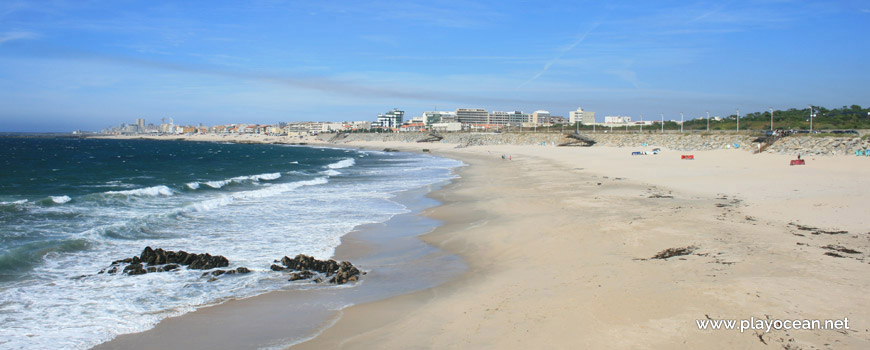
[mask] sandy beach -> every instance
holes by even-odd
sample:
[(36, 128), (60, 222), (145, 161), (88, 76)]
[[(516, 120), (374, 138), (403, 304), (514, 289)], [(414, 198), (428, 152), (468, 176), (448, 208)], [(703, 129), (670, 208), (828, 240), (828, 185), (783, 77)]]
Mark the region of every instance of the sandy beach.
[[(444, 204), (423, 213), (444, 223), (421, 239), (464, 260), (469, 267), (463, 275), (437, 287), (346, 308), (340, 318), (316, 337), (291, 349), (526, 348), (656, 349), (703, 348), (861, 349), (870, 347), (870, 299), (865, 292), (870, 285), (870, 208), (866, 203), (870, 188), (860, 182), (870, 171), (869, 159), (845, 156), (808, 158), (806, 166), (789, 166), (790, 156), (733, 150), (690, 152), (696, 160), (680, 160), (681, 152), (664, 149), (660, 155), (630, 156), (632, 149), (603, 147), (485, 146), (458, 148), (451, 144), (414, 144), (394, 142), (352, 142), (335, 146), (381, 149), (386, 147), (418, 152), (427, 147), (435, 155), (463, 160), (469, 166), (458, 169), (460, 179), (429, 195)], [(848, 320), (849, 329), (831, 330), (698, 329), (699, 320), (751, 320)], [(653, 260), (661, 251), (684, 247), (683, 255)], [(181, 330), (197, 328), (197, 321), (175, 323)], [(270, 295), (245, 300), (266, 305)], [(200, 137), (204, 141), (232, 141)], [(292, 141), (314, 143), (313, 138)]]

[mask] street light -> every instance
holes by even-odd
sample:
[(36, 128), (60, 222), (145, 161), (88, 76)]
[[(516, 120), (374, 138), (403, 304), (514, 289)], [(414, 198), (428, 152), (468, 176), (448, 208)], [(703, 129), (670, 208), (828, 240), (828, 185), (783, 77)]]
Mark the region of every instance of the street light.
[(683, 125), (684, 121), (683, 112), (681, 112), (680, 115), (681, 115), (680, 132), (681, 133), (683, 133)]
[(664, 116), (662, 112), (661, 117), (661, 133), (663, 133), (664, 121)]
[(736, 110), (737, 115), (737, 119), (736, 128), (737, 133), (739, 133), (739, 120), (740, 116), (739, 109)]
[(771, 118), (770, 126), (770, 130), (773, 131), (773, 109), (771, 106), (770, 110)]
[(710, 129), (709, 128), (709, 122), (710, 120), (709, 111), (706, 112), (707, 118), (707, 131), (708, 133)]

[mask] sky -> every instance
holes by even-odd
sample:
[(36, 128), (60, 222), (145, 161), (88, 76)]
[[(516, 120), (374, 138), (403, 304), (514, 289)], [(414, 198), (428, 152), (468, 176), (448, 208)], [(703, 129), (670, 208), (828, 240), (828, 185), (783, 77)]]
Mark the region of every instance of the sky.
[(608, 114), (678, 121), (681, 111), (688, 119), (709, 113), (714, 116), (779, 109), (870, 104), (870, 48), (870, 4), (866, 1), (801, 1), (779, 0), (737, 1), (353, 1), (219, 1), (53, 0), (33, 1), (0, 0), (0, 132), (97, 130), (142, 118), (157, 125), (162, 118), (173, 118), (176, 124), (273, 123), (295, 121), (374, 120), (378, 114), (397, 108), (406, 111), (406, 119), (426, 111), (465, 108), (528, 112), (543, 110), (566, 117), (579, 107), (595, 113), (600, 122)]

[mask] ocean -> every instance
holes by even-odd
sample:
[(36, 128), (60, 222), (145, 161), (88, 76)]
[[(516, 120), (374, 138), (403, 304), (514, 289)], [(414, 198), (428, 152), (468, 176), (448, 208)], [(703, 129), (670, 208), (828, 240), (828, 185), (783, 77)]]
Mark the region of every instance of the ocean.
[[(459, 161), (419, 154), (280, 145), (133, 140), (1, 137), (2, 156), (0, 171), (0, 349), (86, 349), (122, 334), (147, 330), (163, 319), (231, 299), (254, 296), (271, 291), (310, 287), (311, 283), (288, 283), (286, 276), (269, 270), (273, 260), (302, 253), (323, 259), (331, 258), (343, 235), (360, 225), (384, 222), (410, 210), (394, 198), (402, 193), (451, 179)], [(99, 273), (115, 260), (137, 256), (146, 247), (226, 256), (231, 268), (246, 267), (254, 271), (249, 274), (225, 276), (209, 282), (200, 269), (131, 275)], [(323, 285), (317, 288), (355, 288)]]

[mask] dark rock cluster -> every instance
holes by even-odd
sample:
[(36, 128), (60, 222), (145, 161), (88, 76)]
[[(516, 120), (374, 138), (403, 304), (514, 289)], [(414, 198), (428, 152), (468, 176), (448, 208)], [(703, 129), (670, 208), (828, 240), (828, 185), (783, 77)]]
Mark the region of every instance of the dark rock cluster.
[(322, 282), (323, 278), (319, 275), (324, 274), (329, 283), (342, 284), (349, 282), (357, 281), (360, 275), (365, 274), (359, 270), (350, 263), (346, 261), (338, 262), (334, 260), (318, 260), (313, 257), (300, 254), (294, 258), (284, 257), (279, 261), (276, 259), (275, 263), (281, 263), (281, 265), (274, 264), (270, 266), (273, 271), (283, 271), (287, 270), (292, 271), (289, 280), (293, 281), (309, 279), (316, 283)]
[[(223, 256), (213, 256), (207, 253), (201, 254), (188, 253), (184, 251), (167, 251), (160, 248), (155, 250), (150, 247), (146, 247), (139, 256), (113, 261), (110, 267), (106, 270), (100, 271), (100, 273), (106, 272), (112, 274), (117, 273), (122, 265), (126, 264), (121, 271), (128, 275), (139, 275), (151, 272), (156, 272), (173, 271), (177, 269), (181, 266), (185, 266), (189, 269), (207, 270), (219, 267), (225, 267), (229, 265), (228, 259)], [(239, 273), (251, 272), (246, 268), (242, 267), (235, 270)]]
[[(160, 248), (156, 249), (147, 246), (139, 256), (113, 261), (110, 267), (99, 272), (112, 274), (121, 273), (128, 275), (138, 275), (155, 272), (174, 271), (185, 265), (188, 269), (213, 270), (202, 273), (202, 278), (209, 277), (209, 281), (214, 281), (219, 275), (244, 274), (252, 272), (247, 267), (241, 267), (225, 270), (216, 268), (229, 266), (229, 261), (226, 257), (217, 255), (188, 253), (184, 251), (167, 251)], [(338, 262), (334, 260), (318, 260), (313, 257), (300, 254), (294, 258), (284, 257), (270, 266), (271, 270), (290, 272), (289, 281), (309, 280), (315, 283), (326, 282), (336, 284), (343, 284), (360, 280), (358, 276), (366, 274), (347, 261)]]

